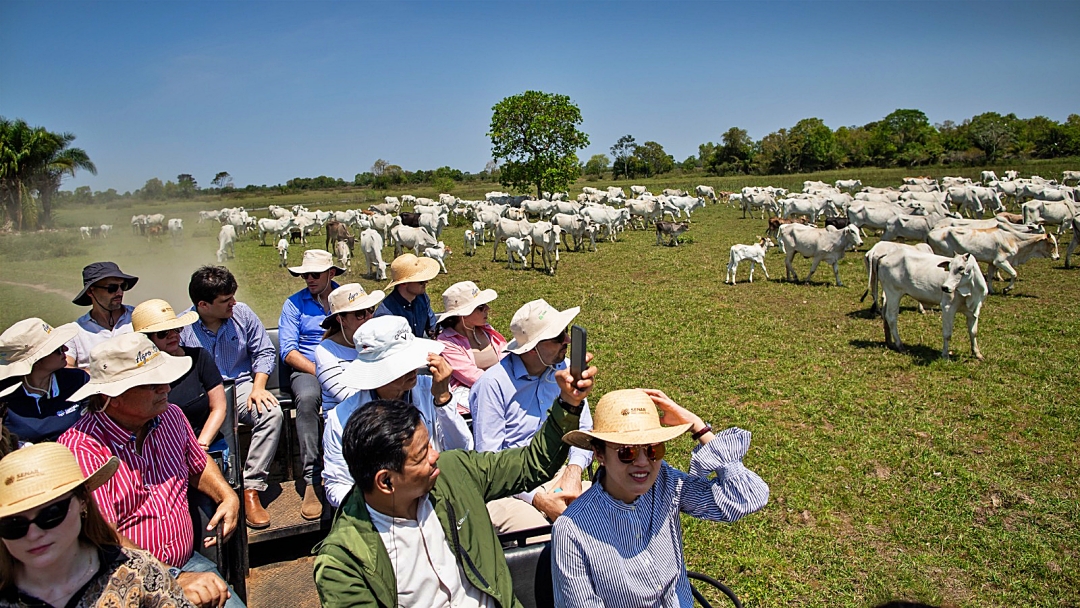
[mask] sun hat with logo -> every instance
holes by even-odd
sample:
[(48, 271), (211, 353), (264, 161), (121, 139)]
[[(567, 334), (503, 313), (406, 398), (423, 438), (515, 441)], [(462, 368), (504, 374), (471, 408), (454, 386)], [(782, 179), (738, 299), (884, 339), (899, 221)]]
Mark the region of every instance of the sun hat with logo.
[(138, 281), (138, 277), (126, 274), (121, 271), (115, 262), (96, 262), (88, 265), (82, 270), (83, 288), (72, 301), (75, 305), (84, 306), (89, 306), (92, 302), (87, 292), (91, 286), (102, 279), (111, 278), (125, 279), (124, 292), (132, 289)]
[(72, 323), (54, 328), (42, 319), (34, 317), (17, 322), (0, 334), (0, 380), (12, 377), (20, 377), (29, 374), (35, 363), (58, 349), (75, 336), (78, 332), (78, 327)]
[(589, 441), (593, 438), (622, 445), (647, 445), (669, 441), (685, 433), (693, 424), (689, 423), (665, 427), (661, 425), (657, 408), (648, 394), (639, 389), (626, 389), (608, 392), (598, 402), (592, 415), (593, 423), (592, 431), (577, 430), (566, 433), (562, 438), (565, 443), (585, 449), (593, 449)]
[(452, 285), (443, 292), (442, 297), (444, 312), (436, 316), (436, 322), (440, 323), (447, 318), (455, 316), (466, 316), (470, 314), (479, 306), (495, 300), (498, 296), (496, 291), (492, 289), (480, 290), (473, 281), (462, 281)]
[(341, 376), (341, 381), (350, 387), (362, 390), (373, 389), (386, 385), (411, 371), (427, 366), (427, 356), (432, 353), (437, 354), (442, 352), (445, 343), (415, 337), (406, 319), (397, 316), (387, 315), (369, 320), (357, 329), (353, 337), (357, 352), (357, 358), (347, 365)]
[(539, 341), (556, 337), (570, 324), (580, 311), (580, 307), (575, 307), (559, 312), (542, 299), (528, 302), (516, 311), (509, 325), (514, 339), (505, 346), (504, 350), (520, 355), (533, 349)]
[(132, 313), (132, 326), (134, 332), (150, 333), (180, 328), (194, 323), (198, 318), (198, 313), (194, 311), (188, 311), (178, 317), (169, 303), (160, 299), (151, 299), (137, 305)]
[(110, 397), (115, 397), (134, 387), (155, 384), (167, 384), (176, 380), (189, 370), (192, 364), (191, 357), (176, 357), (160, 351), (144, 333), (132, 332), (111, 338), (94, 347), (90, 352), (89, 381), (67, 399), (71, 402), (77, 402), (95, 394), (103, 394)]
[(437, 276), (440, 270), (439, 264), (436, 260), (425, 257), (418, 257), (411, 253), (406, 253), (394, 259), (390, 266), (392, 282), (387, 285), (386, 290), (388, 291), (400, 284), (407, 283), (429, 281)]
[(93, 491), (109, 480), (118, 468), (119, 461), (114, 455), (88, 477), (84, 476), (72, 452), (66, 446), (52, 442), (43, 442), (19, 449), (0, 459), (0, 518), (11, 516), (40, 506), (84, 484), (88, 491)]
[(339, 313), (362, 310), (377, 306), (385, 297), (385, 293), (380, 290), (375, 290), (370, 293), (365, 292), (364, 288), (359, 283), (348, 283), (340, 286), (331, 292), (328, 298), (330, 307), (330, 313), (320, 324), (325, 329), (329, 329), (333, 318)]
[(304, 252), (302, 260), (301, 266), (288, 268), (288, 271), (294, 276), (300, 276), (301, 274), (310, 272), (317, 273), (321, 273), (333, 268), (337, 269), (337, 277), (343, 274), (347, 271), (343, 268), (335, 265), (331, 254), (325, 250), (315, 249), (313, 250), (309, 249)]

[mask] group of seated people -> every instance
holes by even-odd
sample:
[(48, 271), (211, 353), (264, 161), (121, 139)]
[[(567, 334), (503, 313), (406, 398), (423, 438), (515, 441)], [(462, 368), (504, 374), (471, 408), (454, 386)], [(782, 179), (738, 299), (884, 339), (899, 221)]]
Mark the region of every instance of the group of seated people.
[[(90, 264), (83, 271), (83, 289), (73, 302), (92, 308), (76, 322), (55, 328), (36, 318), (18, 322), (0, 336), (0, 407), (4, 408), (0, 471), (10, 462), (19, 484), (0, 485), (0, 536), (11, 559), (0, 559), (0, 606), (33, 600), (52, 605), (96, 605), (114, 591), (117, 568), (156, 605), (242, 606), (209, 561), (194, 550), (187, 488), (199, 489), (216, 503), (207, 544), (229, 537), (238, 523), (240, 501), (208, 454), (219, 448), (227, 409), (223, 380), (235, 381), (237, 419), (253, 429), (243, 471), (246, 524), (256, 529), (270, 524), (261, 497), (279, 440), (284, 416), (266, 385), (278, 356), (290, 379), (303, 472), (302, 517), (319, 519), (326, 500), (338, 513), (315, 562), (315, 578), (323, 605), (488, 606), (514, 604), (511, 578), (496, 535), (552, 524), (553, 581), (558, 606), (690, 605), (691, 595), (682, 558), (680, 512), (711, 520), (733, 521), (764, 506), (769, 486), (740, 462), (749, 448), (750, 433), (734, 428), (714, 435), (709, 425), (658, 390), (619, 390), (606, 393), (591, 415), (587, 400), (597, 368), (572, 375), (567, 364), (568, 329), (580, 309), (558, 310), (540, 298), (523, 305), (511, 318), (509, 342), (487, 322), (496, 293), (464, 280), (442, 293), (443, 313), (435, 315), (425, 286), (440, 272), (437, 261), (406, 254), (393, 260), (387, 293), (333, 281), (344, 272), (324, 250), (309, 250), (290, 272), (306, 285), (284, 303), (279, 323), (279, 352), (251, 308), (235, 300), (236, 280), (224, 266), (202, 266), (189, 280), (190, 309), (179, 315), (162, 299), (124, 306), (123, 295), (139, 281), (110, 262)], [(665, 442), (689, 431), (697, 442), (688, 475), (663, 463)], [(65, 468), (66, 489), (35, 494), (25, 467)], [(71, 579), (45, 588), (39, 567), (57, 568)], [(82, 511), (82, 527), (62, 525), (71, 501)], [(166, 586), (145, 585), (155, 567), (172, 579)], [(594, 459), (599, 466), (594, 487), (581, 480)], [(73, 459), (81, 473), (77, 482), (63, 456)], [(56, 456), (31, 458), (23, 454), (46, 449)], [(5, 532), (13, 526), (32, 533), (14, 537)]]

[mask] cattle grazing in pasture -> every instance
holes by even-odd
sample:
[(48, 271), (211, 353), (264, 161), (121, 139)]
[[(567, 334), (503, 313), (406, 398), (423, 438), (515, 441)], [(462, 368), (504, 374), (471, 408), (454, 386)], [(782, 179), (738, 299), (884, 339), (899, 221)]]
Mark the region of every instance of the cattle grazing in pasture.
[(476, 252), (476, 245), (477, 235), (472, 229), (466, 229), (464, 233), (464, 254), (467, 256), (474, 256)]
[(284, 218), (278, 219), (261, 218), (257, 221), (260, 243), (262, 246), (267, 244), (265, 239), (267, 234), (281, 238), (289, 234), (295, 225), (295, 219), (290, 214)]
[(237, 236), (235, 227), (229, 224), (225, 224), (219, 229), (218, 240), (219, 246), (216, 254), (218, 263), (224, 262), (228, 259), (235, 258), (235, 243)]
[(933, 229), (928, 237), (928, 243), (938, 255), (953, 256), (963, 253), (969, 253), (980, 262), (987, 263), (988, 283), (988, 290), (992, 292), (993, 275), (991, 266), (1001, 270), (1010, 278), (1009, 284), (1002, 290), (1005, 294), (1014, 288), (1017, 276), (1016, 267), (1035, 257), (1047, 257), (1053, 260), (1059, 259), (1057, 242), (1053, 234), (1027, 234), (999, 227), (987, 228), (970, 228), (955, 226), (945, 226)]
[(280, 238), (277, 243), (276, 248), (280, 258), (279, 265), (281, 267), (286, 267), (288, 263), (288, 256), (289, 242), (284, 238)]
[(171, 238), (175, 241), (181, 237), (183, 233), (183, 221), (179, 218), (170, 218), (167, 223), (167, 227)]
[(509, 268), (513, 269), (515, 256), (519, 259), (522, 268), (524, 269), (526, 253), (532, 251), (532, 240), (530, 235), (525, 235), (521, 238), (515, 237), (507, 237), (505, 241), (507, 250), (508, 262)]
[(690, 222), (686, 221), (677, 223), (671, 222), (658, 221), (655, 223), (656, 231), (656, 245), (661, 245), (664, 238), (669, 238), (668, 246), (678, 246), (678, 238), (690, 228)]
[(387, 265), (383, 260), (382, 255), (382, 251), (384, 243), (382, 236), (378, 230), (370, 228), (363, 231), (360, 235), (360, 245), (365, 261), (365, 274), (381, 281), (386, 279), (386, 269)]
[(736, 284), (736, 274), (739, 263), (744, 260), (750, 260), (749, 282), (752, 283), (755, 264), (760, 265), (767, 279), (770, 279), (765, 264), (765, 256), (769, 248), (776, 245), (769, 237), (760, 237), (759, 242), (753, 245), (738, 244), (731, 246), (725, 283)]
[(995, 172), (991, 170), (982, 170), (980, 176), (980, 181), (984, 184), (988, 184), (992, 181), (998, 181), (999, 179)]
[(436, 246), (437, 240), (427, 232), (420, 228), (413, 227), (402, 225), (398, 225), (391, 229), (391, 234), (394, 241), (395, 253), (395, 257), (401, 255), (402, 251), (406, 249), (411, 249), (419, 257), (423, 249)]
[(717, 194), (712, 186), (698, 185), (695, 189), (695, 195), (700, 198), (706, 198), (711, 199), (714, 203), (718, 203)]
[(1064, 170), (1062, 177), (1062, 183), (1066, 185), (1076, 185), (1080, 184), (1080, 171), (1070, 170)]
[(851, 179), (845, 180), (837, 180), (834, 185), (836, 189), (843, 191), (856, 192), (863, 187), (860, 179)]
[(336, 241), (334, 249), (335, 256), (339, 262), (341, 267), (347, 270), (351, 268), (351, 251), (347, 241), (341, 240), (343, 241)]
[(785, 255), (785, 263), (788, 280), (799, 281), (797, 275), (792, 265), (792, 261), (797, 252), (805, 258), (812, 258), (811, 266), (803, 282), (808, 282), (819, 264), (822, 260), (833, 267), (837, 286), (843, 286), (839, 273), (838, 263), (848, 248), (861, 246), (863, 242), (858, 229), (854, 224), (840, 230), (826, 228), (822, 229), (811, 226), (796, 224), (788, 224), (780, 227), (779, 235)]
[[(874, 314), (879, 313), (879, 294), (878, 281), (875, 270), (875, 264), (878, 259), (892, 252), (913, 249), (930, 255), (934, 252), (927, 243), (919, 243), (915, 245), (910, 245), (882, 240), (869, 249), (864, 256), (864, 264), (868, 277), (868, 287), (861, 297), (860, 302), (864, 301), (867, 295), (872, 295), (872, 303), (869, 313)], [(918, 306), (920, 314), (925, 313), (923, 304), (919, 302)]]
[(330, 251), (336, 251), (337, 242), (346, 242), (351, 254), (354, 249), (355, 243), (355, 238), (349, 231), (345, 224), (335, 220), (332, 220), (326, 223), (326, 241), (323, 249)]
[(1059, 236), (1077, 214), (1076, 205), (1070, 201), (1055, 201), (1033, 200), (1021, 204), (1022, 218), (1022, 223), (1029, 224), (1054, 225), (1058, 226), (1057, 232)]
[(768, 218), (768, 226), (765, 235), (768, 236), (778, 237), (779, 229), (782, 225), (795, 223), (802, 224), (806, 224), (807, 220), (801, 217), (793, 219), (785, 219), (778, 216)]
[(440, 267), (442, 273), (447, 274), (448, 272), (445, 263), (445, 259), (451, 255), (452, 251), (450, 247), (446, 245), (443, 241), (439, 241), (435, 247), (429, 247), (424, 249), (424, 256), (436, 260)]

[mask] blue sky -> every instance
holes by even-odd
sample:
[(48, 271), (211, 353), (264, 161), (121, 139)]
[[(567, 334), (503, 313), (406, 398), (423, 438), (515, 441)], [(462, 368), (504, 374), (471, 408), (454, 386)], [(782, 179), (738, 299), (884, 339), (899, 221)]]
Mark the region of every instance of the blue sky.
[(756, 139), (808, 117), (818, 117), (831, 127), (869, 123), (898, 108), (921, 108), (933, 122), (960, 121), (987, 110), (1060, 120), (1080, 111), (1080, 38), (1080, 2), (616, 2), (26, 2), (7, 0), (0, 4), (0, 115), (75, 134), (100, 171), (96, 177), (84, 173), (64, 185), (135, 190), (153, 176), (166, 180), (188, 172), (206, 186), (218, 171), (229, 171), (237, 185), (282, 183), (294, 177), (328, 175), (349, 180), (381, 158), (410, 170), (450, 166), (476, 173), (490, 159), (490, 108), (502, 98), (531, 89), (568, 95), (580, 108), (592, 143), (580, 156), (603, 153), (623, 134), (659, 142), (680, 162), (732, 126), (744, 127)]

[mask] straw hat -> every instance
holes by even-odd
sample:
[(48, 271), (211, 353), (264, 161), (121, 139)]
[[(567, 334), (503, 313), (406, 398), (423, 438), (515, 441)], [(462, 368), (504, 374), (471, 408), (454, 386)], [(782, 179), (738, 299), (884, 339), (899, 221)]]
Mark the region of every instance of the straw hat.
[(160, 299), (152, 299), (141, 303), (135, 308), (132, 314), (132, 326), (134, 332), (150, 333), (180, 328), (194, 323), (198, 318), (198, 313), (194, 311), (187, 311), (178, 318), (169, 303)]
[(84, 306), (90, 306), (92, 302), (87, 292), (92, 285), (105, 278), (119, 278), (125, 281), (124, 288), (125, 292), (133, 288), (138, 281), (138, 277), (121, 272), (116, 262), (96, 262), (88, 265), (82, 270), (83, 288), (72, 301), (75, 305)]
[(466, 316), (470, 314), (479, 306), (495, 300), (498, 296), (496, 291), (492, 289), (486, 289), (481, 291), (473, 281), (464, 281), (453, 284), (443, 292), (442, 297), (444, 312), (438, 315), (435, 322), (440, 323), (447, 318), (455, 316)]
[(347, 271), (343, 268), (334, 264), (332, 255), (328, 252), (324, 250), (314, 249), (316, 250), (306, 250), (303, 255), (301, 266), (288, 268), (289, 272), (295, 277), (307, 272), (321, 273), (326, 271), (331, 268), (337, 269), (337, 277), (343, 274)]
[(427, 366), (427, 357), (429, 353), (439, 354), (444, 349), (444, 343), (415, 337), (406, 319), (397, 316), (387, 315), (368, 320), (356, 331), (353, 338), (358, 352), (357, 358), (347, 365), (340, 380), (348, 386), (361, 390), (379, 388), (412, 371)]
[(593, 449), (589, 441), (593, 438), (622, 445), (647, 445), (669, 441), (686, 432), (693, 424), (689, 423), (666, 427), (661, 425), (657, 409), (648, 394), (639, 389), (627, 389), (609, 392), (600, 399), (592, 416), (593, 422), (593, 431), (574, 430), (563, 436), (563, 442), (585, 449)]
[(406, 253), (394, 259), (390, 266), (392, 282), (386, 287), (387, 291), (402, 283), (429, 281), (439, 274), (440, 266), (436, 260), (425, 257), (419, 258), (411, 253)]
[(29, 374), (34, 364), (38, 361), (61, 347), (78, 333), (78, 327), (72, 323), (55, 328), (39, 318), (34, 317), (17, 322), (0, 335), (0, 380), (11, 377), (20, 377)]
[(134, 387), (153, 384), (169, 384), (182, 376), (192, 367), (191, 357), (176, 357), (160, 351), (144, 333), (135, 332), (113, 337), (94, 347), (90, 353), (90, 380), (67, 399), (71, 402), (77, 402), (95, 394), (103, 394), (110, 397), (115, 397)]
[(525, 304), (515, 313), (511, 321), (510, 328), (514, 339), (506, 345), (505, 350), (517, 354), (522, 354), (533, 349), (539, 341), (556, 337), (570, 324), (580, 311), (580, 307), (574, 307), (564, 311), (557, 311), (541, 298)]
[(80, 485), (85, 484), (88, 491), (93, 491), (109, 480), (118, 468), (119, 462), (115, 456), (110, 457), (104, 464), (88, 477), (84, 476), (72, 452), (60, 443), (44, 442), (14, 451), (0, 460), (0, 518), (6, 517), (38, 507), (72, 490)]
[(367, 294), (363, 287), (357, 283), (349, 283), (338, 287), (331, 292), (329, 296), (330, 313), (320, 324), (325, 330), (330, 327), (332, 318), (340, 313), (367, 309), (377, 306), (385, 297), (385, 293), (379, 289)]

